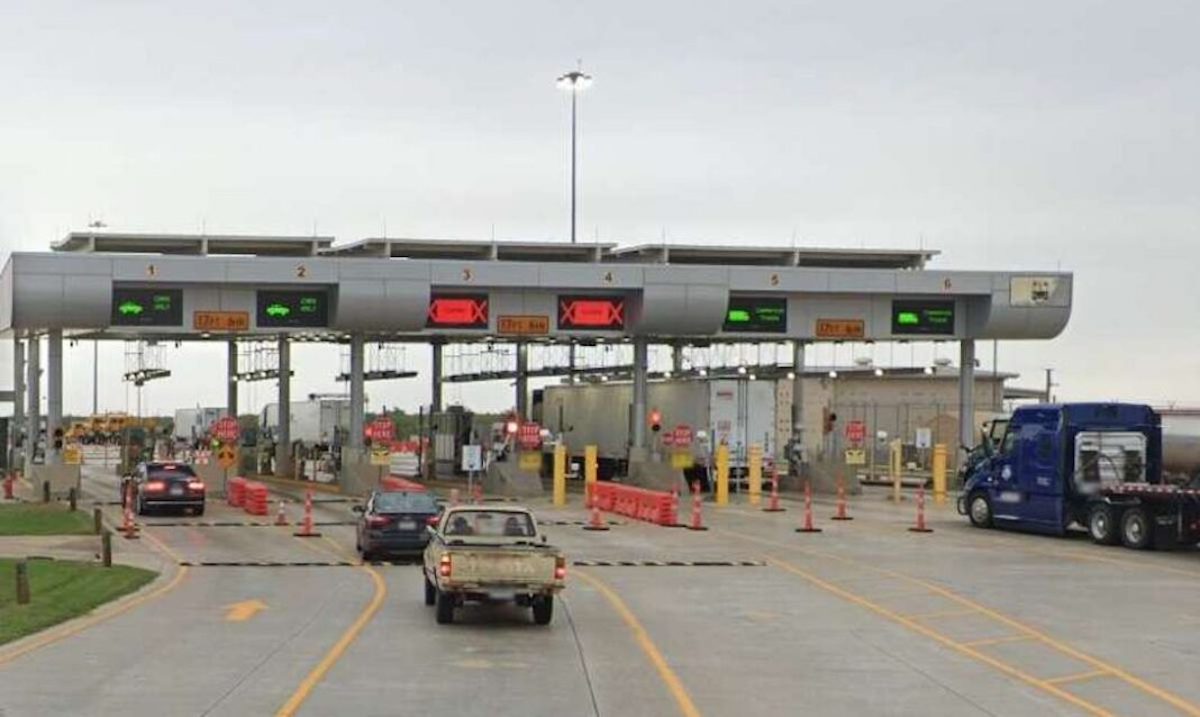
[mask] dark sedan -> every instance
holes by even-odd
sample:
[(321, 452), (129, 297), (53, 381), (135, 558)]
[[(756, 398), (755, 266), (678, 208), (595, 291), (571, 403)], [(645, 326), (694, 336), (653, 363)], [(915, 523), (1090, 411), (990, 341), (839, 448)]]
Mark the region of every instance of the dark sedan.
[(206, 487), (204, 482), (197, 476), (191, 466), (181, 463), (142, 463), (133, 479), (137, 514), (144, 515), (153, 509), (172, 508), (192, 512), (196, 515), (203, 515), (205, 508)]
[(432, 495), (421, 492), (377, 491), (373, 492), (364, 505), (353, 507), (354, 511), (360, 513), (357, 526), (356, 547), (363, 559), (368, 560), (386, 554), (402, 554), (417, 555), (422, 553), (429, 539), (427, 526), (435, 525), (440, 509)]

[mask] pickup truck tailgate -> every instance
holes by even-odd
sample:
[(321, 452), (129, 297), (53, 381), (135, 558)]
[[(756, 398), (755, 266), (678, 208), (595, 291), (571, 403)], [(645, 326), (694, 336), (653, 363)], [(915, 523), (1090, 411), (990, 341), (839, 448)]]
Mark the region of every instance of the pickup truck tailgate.
[(450, 579), (456, 583), (482, 584), (527, 583), (549, 583), (554, 581), (556, 555), (550, 551), (497, 548), (455, 548), (450, 551), (452, 566)]

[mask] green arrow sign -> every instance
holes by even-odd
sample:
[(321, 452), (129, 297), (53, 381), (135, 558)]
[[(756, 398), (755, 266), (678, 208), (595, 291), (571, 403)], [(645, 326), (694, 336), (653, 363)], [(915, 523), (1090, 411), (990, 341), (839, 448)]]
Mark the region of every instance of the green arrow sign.
[(916, 325), (920, 323), (918, 314), (914, 312), (900, 312), (897, 316), (897, 323), (901, 325)]
[(751, 321), (750, 311), (738, 309), (732, 309), (728, 311), (727, 321), (731, 323), (745, 323)]
[(290, 307), (280, 303), (273, 303), (266, 307), (265, 311), (270, 316), (280, 318), (287, 317), (291, 312)]
[(144, 307), (139, 303), (132, 301), (127, 301), (122, 303), (117, 307), (120, 314), (128, 316), (132, 315), (134, 316), (142, 314), (144, 311)]

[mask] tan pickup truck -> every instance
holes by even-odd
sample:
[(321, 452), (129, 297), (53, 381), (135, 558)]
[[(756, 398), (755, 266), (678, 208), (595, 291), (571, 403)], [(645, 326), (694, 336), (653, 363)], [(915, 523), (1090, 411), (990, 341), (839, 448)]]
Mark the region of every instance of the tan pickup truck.
[(434, 525), (429, 527), (430, 539), (424, 554), (425, 604), (436, 605), (436, 618), (439, 625), (453, 622), (455, 608), (468, 601), (485, 602), (511, 602), (532, 608), (534, 620), (538, 625), (547, 625), (552, 619), (554, 595), (565, 587), (566, 562), (562, 551), (546, 544), (546, 536), (539, 532), (534, 516), (528, 509), (514, 506), (462, 505), (445, 508)]

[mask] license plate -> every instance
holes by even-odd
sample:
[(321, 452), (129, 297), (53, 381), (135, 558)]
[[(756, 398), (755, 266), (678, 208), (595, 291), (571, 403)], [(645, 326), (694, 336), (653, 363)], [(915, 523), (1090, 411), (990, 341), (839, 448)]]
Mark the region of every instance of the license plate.
[(177, 496), (182, 495), (184, 491), (182, 486), (172, 486), (170, 489), (170, 495)]
[(400, 530), (414, 530), (418, 527), (415, 521), (407, 520), (402, 520), (397, 522), (397, 528)]

